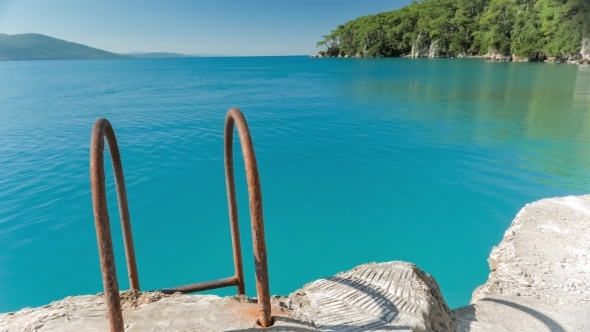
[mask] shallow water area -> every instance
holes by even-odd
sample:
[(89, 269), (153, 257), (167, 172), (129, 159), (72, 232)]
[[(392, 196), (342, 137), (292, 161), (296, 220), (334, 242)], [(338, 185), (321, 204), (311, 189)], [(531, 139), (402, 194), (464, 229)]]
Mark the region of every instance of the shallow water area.
[[(489, 270), (486, 259), (521, 206), (540, 198), (589, 192), (590, 179), (590, 66), (519, 63), (491, 63), (475, 59), (310, 59), (306, 57), (255, 57), (247, 58), (142, 59), (0, 62), (0, 259), (0, 312), (41, 305), (66, 296), (101, 292), (102, 286), (90, 193), (89, 172), (90, 133), (95, 120), (103, 116), (112, 122), (121, 149), (142, 290), (150, 290), (226, 277), (233, 273), (223, 162), (223, 128), (225, 113), (232, 106), (243, 110), (252, 134), (261, 178), (272, 294), (288, 294), (308, 282), (368, 262), (398, 260), (411, 261), (435, 277), (452, 308), (468, 304), (472, 290), (486, 281)], [(253, 262), (246, 186), (240, 149), (235, 147), (235, 165), (247, 294), (255, 297)], [(107, 168), (109, 204), (120, 288), (128, 288), (111, 166)], [(234, 288), (211, 291), (221, 295), (235, 294)]]

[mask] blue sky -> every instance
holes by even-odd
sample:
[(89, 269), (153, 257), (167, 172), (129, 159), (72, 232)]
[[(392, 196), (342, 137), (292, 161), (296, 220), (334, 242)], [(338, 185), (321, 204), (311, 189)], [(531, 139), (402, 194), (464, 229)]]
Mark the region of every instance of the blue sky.
[(35, 32), (119, 53), (138, 51), (162, 51), (195, 54), (256, 55), (282, 55), (311, 54), (317, 52), (315, 43), (339, 24), (360, 16), (399, 8), (410, 3), (411, 0), (259, 0), (205, 0), (201, 1), (175, 0), (154, 1), (150, 0), (102, 0), (68, 0), (0, 0), (0, 33), (13, 34)]

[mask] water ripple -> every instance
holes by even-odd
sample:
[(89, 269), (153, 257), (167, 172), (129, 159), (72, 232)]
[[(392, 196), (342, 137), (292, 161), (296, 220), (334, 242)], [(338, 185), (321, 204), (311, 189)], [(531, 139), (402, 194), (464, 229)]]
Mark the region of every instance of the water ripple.
[[(486, 258), (521, 205), (543, 197), (587, 192), (589, 187), (590, 107), (590, 70), (583, 66), (546, 66), (531, 64), (497, 64), (480, 61), (383, 59), (351, 61), (315, 60), (302, 57), (230, 58), (0, 62), (0, 169), (0, 295), (0, 312), (41, 305), (68, 295), (102, 291), (89, 188), (89, 145), (91, 128), (96, 118), (107, 117), (115, 128), (123, 160), (142, 286), (151, 289), (230, 276), (232, 268), (223, 165), (223, 128), (226, 109), (239, 106), (246, 115), (252, 133), (262, 180), (272, 293), (286, 294), (307, 282), (369, 261), (406, 260), (414, 262), (436, 277), (452, 307), (467, 304), (473, 289), (487, 278)], [(249, 295), (254, 291), (248, 227), (247, 194), (240, 148), (235, 148), (236, 175)], [(111, 166), (106, 168), (108, 197), (119, 272), (125, 269)], [(120, 285), (126, 287), (125, 273), (120, 273)], [(228, 294), (234, 290), (222, 290), (215, 293)]]

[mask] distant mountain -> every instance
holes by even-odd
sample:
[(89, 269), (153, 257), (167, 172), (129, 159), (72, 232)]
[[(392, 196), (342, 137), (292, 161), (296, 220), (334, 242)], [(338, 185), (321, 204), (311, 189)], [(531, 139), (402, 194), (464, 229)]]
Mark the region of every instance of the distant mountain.
[(40, 34), (31, 33), (11, 35), (0, 33), (0, 61), (13, 60), (39, 60), (62, 59), (105, 59), (128, 58), (180, 58), (225, 56), (217, 54), (186, 54), (167, 52), (133, 52), (125, 54), (118, 54), (76, 43), (70, 42)]
[(162, 52), (132, 52), (130, 53), (124, 54), (124, 56), (135, 58), (181, 58), (194, 57), (198, 57), (198, 55), (190, 55), (178, 53)]
[(201, 57), (234, 57), (230, 55), (218, 54), (184, 54), (180, 53), (162, 52), (141, 52), (138, 51), (134, 52), (130, 52), (122, 55), (129, 57), (136, 58), (180, 58)]
[(38, 60), (61, 59), (104, 59), (121, 58), (125, 56), (119, 54), (113, 53), (76, 43), (70, 42), (55, 38), (39, 34), (20, 34), (14, 35), (0, 34), (0, 60)]

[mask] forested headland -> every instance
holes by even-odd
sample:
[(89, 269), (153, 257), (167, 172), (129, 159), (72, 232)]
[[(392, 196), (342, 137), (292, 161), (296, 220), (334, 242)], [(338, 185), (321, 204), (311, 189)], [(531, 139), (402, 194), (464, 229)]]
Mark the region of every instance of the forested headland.
[(582, 62), (590, 60), (590, 0), (424, 0), (413, 2), (409, 5), (400, 9), (373, 15), (363, 16), (339, 26), (317, 44), (318, 48), (325, 45), (326, 49), (319, 52), (319, 56), (338, 57), (395, 57), (399, 56), (420, 57), (455, 57), (484, 56), (494, 60), (514, 60), (572, 62)]

